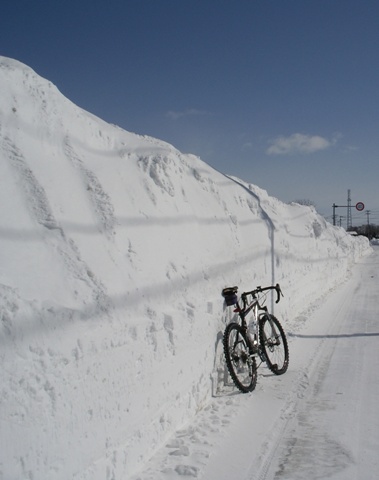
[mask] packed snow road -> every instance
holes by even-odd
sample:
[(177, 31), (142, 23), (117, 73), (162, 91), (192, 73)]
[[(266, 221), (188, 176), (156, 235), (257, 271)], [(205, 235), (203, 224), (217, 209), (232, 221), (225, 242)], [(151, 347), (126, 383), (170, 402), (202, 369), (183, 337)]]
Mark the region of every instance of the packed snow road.
[[(229, 385), (216, 394), (211, 404), (199, 414), (194, 423), (178, 432), (135, 479), (170, 479), (184, 477), (195, 477), (208, 480), (271, 480), (322, 479), (345, 480), (360, 479), (371, 480), (377, 479), (379, 442), (379, 420), (378, 409), (379, 387), (379, 321), (377, 309), (379, 290), (379, 248), (374, 246), (374, 251), (354, 266), (349, 279), (312, 307), (302, 318), (283, 320), (289, 339), (290, 353), (290, 368), (284, 376), (276, 377), (261, 365), (256, 391), (243, 396)], [(280, 307), (275, 313), (280, 317)]]
[[(355, 268), (351, 280), (330, 295), (323, 307), (316, 312), (303, 330), (292, 334), (293, 368), (300, 372), (302, 367), (309, 381), (302, 395), (298, 389), (299, 402), (295, 402), (293, 411), (276, 443), (271, 445), (270, 459), (261, 469), (260, 476), (256, 477), (252, 468), (247, 478), (274, 479), (363, 479), (378, 479), (379, 423), (378, 409), (379, 387), (378, 371), (379, 365), (379, 329), (378, 306), (379, 282), (379, 252), (376, 248), (374, 254), (362, 260)], [(304, 355), (305, 350), (314, 352), (310, 362)]]

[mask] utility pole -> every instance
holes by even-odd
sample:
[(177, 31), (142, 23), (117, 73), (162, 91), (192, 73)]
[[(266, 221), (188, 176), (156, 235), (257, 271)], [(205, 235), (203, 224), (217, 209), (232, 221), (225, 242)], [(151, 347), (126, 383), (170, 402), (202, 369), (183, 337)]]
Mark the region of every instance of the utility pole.
[(370, 210), (366, 210), (367, 220), (367, 236), (370, 240), (370, 222), (369, 220)]
[(348, 232), (351, 228), (352, 226), (352, 222), (351, 203), (351, 191), (352, 190), (348, 189), (347, 209), (347, 230)]
[[(346, 208), (347, 206), (347, 213), (348, 217), (347, 222), (347, 229), (348, 229), (352, 227), (351, 213), (351, 207), (350, 188), (348, 191), (348, 205), (336, 205), (334, 202), (332, 206), (333, 208), (333, 224), (335, 227), (336, 223), (336, 210), (334, 209), (341, 207)], [(363, 211), (363, 210), (365, 206), (363, 202), (358, 202), (355, 206), (356, 210), (360, 211), (359, 212)]]

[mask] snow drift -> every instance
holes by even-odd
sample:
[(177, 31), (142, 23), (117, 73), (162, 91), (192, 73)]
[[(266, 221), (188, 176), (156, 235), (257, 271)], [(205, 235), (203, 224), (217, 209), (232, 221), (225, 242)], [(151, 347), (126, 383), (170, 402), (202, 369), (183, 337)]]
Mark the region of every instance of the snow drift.
[(0, 400), (1, 422), (0, 477), (6, 479), (32, 478), (45, 479), (122, 479), (138, 471), (173, 432), (196, 415), (207, 403), (223, 379), (221, 335), (231, 312), (224, 307), (220, 293), (224, 286), (239, 285), (241, 290), (279, 282), (285, 296), (277, 311), (282, 320), (295, 319), (307, 307), (345, 278), (351, 264), (370, 249), (367, 240), (348, 236), (343, 229), (331, 226), (310, 207), (283, 204), (256, 186), (217, 172), (197, 157), (181, 153), (172, 146), (156, 139), (131, 133), (109, 124), (73, 105), (52, 84), (21, 63), (0, 56), (0, 249), (1, 389)]

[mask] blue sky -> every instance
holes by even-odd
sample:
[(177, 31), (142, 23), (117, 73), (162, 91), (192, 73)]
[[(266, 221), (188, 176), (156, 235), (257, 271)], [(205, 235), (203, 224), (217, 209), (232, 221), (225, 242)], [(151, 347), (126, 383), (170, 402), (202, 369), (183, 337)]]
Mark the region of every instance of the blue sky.
[[(347, 190), (351, 189), (351, 203), (365, 202), (365, 212), (353, 212), (353, 224), (367, 223), (366, 209), (370, 209), (370, 223), (379, 223), (379, 0), (32, 0), (3, 0), (0, 17), (0, 54), (21, 61), (55, 84), (64, 95), (81, 107), (109, 122), (135, 133), (150, 135), (169, 142), (185, 153), (194, 153), (218, 170), (256, 184), (284, 202), (302, 199), (311, 200), (322, 214), (331, 217), (333, 204), (347, 205)], [(337, 214), (346, 217), (346, 209), (339, 208)]]

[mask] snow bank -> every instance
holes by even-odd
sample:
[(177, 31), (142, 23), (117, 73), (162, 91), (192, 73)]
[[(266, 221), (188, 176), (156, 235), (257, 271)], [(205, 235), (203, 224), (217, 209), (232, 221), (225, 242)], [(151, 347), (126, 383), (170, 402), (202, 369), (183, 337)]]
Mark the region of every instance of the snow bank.
[(343, 229), (330, 226), (311, 207), (284, 204), (257, 187), (219, 173), (193, 155), (184, 155), (166, 142), (130, 133), (108, 124), (70, 103), (53, 85), (17, 61), (0, 57), (0, 249), (1, 389), (0, 400), (1, 422), (0, 477), (8, 480), (21, 478), (56, 479), (122, 479), (136, 472), (176, 429), (193, 418), (207, 403), (223, 378), (221, 335), (231, 310), (224, 307), (220, 293), (224, 286), (239, 285), (241, 290), (279, 282), (285, 296), (279, 312), (284, 321), (294, 321), (309, 305), (344, 279), (352, 263), (371, 248), (365, 239), (348, 236)]

